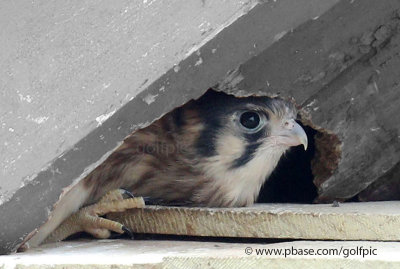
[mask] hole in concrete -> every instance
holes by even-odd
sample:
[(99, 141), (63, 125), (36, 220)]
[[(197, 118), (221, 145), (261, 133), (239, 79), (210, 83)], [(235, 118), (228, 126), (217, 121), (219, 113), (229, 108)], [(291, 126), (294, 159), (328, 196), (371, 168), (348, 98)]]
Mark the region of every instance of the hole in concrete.
[[(300, 118), (299, 123), (303, 128), (307, 134), (309, 141), (307, 152), (303, 150), (303, 145), (291, 148), (281, 159), (276, 169), (266, 182), (261, 190), (257, 203), (312, 203), (318, 201), (318, 187), (327, 179), (332, 175), (338, 166), (341, 152), (340, 147), (341, 143), (336, 135), (313, 125), (311, 121), (301, 109), (299, 113)], [(173, 113), (181, 108), (177, 108), (169, 113)], [(241, 98), (237, 94), (236, 97)]]
[[(340, 147), (341, 143), (336, 135), (315, 126), (309, 119), (304, 112), (300, 110), (299, 113), (300, 118), (299, 123), (303, 128), (307, 134), (309, 142), (307, 151), (304, 151), (303, 146), (294, 147), (287, 151), (278, 164), (274, 172), (265, 183), (260, 193), (257, 203), (312, 203), (318, 200), (318, 187), (333, 174), (338, 165), (340, 157), (341, 151)], [(175, 113), (185, 106), (184, 105), (173, 110), (168, 113)], [(241, 98), (237, 94), (236, 97)]]
[[(285, 203), (313, 203), (318, 197), (317, 188), (332, 175), (337, 166), (340, 155), (340, 150), (335, 149), (340, 142), (335, 135), (329, 134), (326, 130), (317, 129), (308, 118), (306, 114), (300, 110), (300, 123), (307, 134), (309, 142), (308, 150), (304, 151), (302, 146), (291, 148), (281, 159), (277, 167), (271, 176), (265, 183), (260, 193), (258, 201), (260, 203), (280, 202)], [(159, 130), (171, 130), (167, 132), (181, 131), (183, 124), (182, 108), (193, 105), (190, 100), (188, 103), (171, 111), (161, 119), (144, 129), (141, 137), (150, 135), (154, 130), (155, 126), (164, 126)], [(170, 140), (161, 141), (162, 148), (157, 144), (152, 144), (150, 138), (150, 144), (144, 146), (138, 153), (142, 154), (145, 153), (151, 157), (151, 161), (157, 163), (154, 167), (161, 169), (168, 169), (169, 165), (165, 160), (158, 159), (165, 153), (163, 148), (171, 146), (176, 147), (173, 145), (165, 145), (166, 141)], [(148, 196), (150, 191), (146, 192), (140, 189), (139, 183), (135, 183), (133, 186), (127, 187), (137, 196)], [(113, 158), (112, 154), (108, 160), (112, 167), (121, 157), (123, 160), (131, 158), (129, 154), (118, 153)], [(154, 171), (151, 171), (153, 165), (150, 161), (150, 165), (145, 169), (151, 169), (147, 171), (143, 168), (142, 174), (138, 175), (139, 181), (145, 177), (154, 177)], [(205, 145), (204, 150), (208, 151), (212, 150), (212, 136), (201, 142)], [(192, 115), (197, 114), (192, 111), (190, 120), (194, 120), (194, 124), (198, 124), (198, 119)], [(211, 92), (211, 99), (205, 99), (210, 102), (216, 98), (210, 89), (206, 94)], [(197, 132), (190, 133), (189, 139), (196, 139)], [(136, 145), (135, 139), (125, 145)], [(157, 199), (167, 199), (164, 197), (151, 197)], [(187, 193), (193, 192), (192, 188), (188, 188)], [(146, 132), (145, 130), (153, 127), (152, 131)], [(161, 196), (156, 190), (151, 192)], [(214, 111), (208, 113), (212, 118)], [(140, 138), (142, 142), (147, 140)], [(170, 190), (173, 196), (173, 189)], [(189, 143), (199, 143), (193, 141)], [(108, 184), (104, 182), (100, 184)]]
[[(312, 203), (318, 201), (318, 187), (333, 174), (338, 165), (341, 152), (340, 142), (336, 135), (315, 126), (304, 111), (299, 110), (299, 123), (308, 135), (308, 148), (305, 152), (302, 145), (290, 148), (280, 160), (277, 167), (261, 189), (257, 202), (262, 203)], [(142, 131), (139, 141), (147, 141), (143, 148), (138, 149), (140, 154), (147, 153), (151, 161), (148, 167), (142, 169), (138, 182), (127, 188), (137, 196), (149, 196), (148, 192), (141, 192), (140, 188), (141, 178), (153, 178), (155, 173), (150, 169), (169, 169), (172, 164), (168, 164), (165, 159), (159, 159), (169, 150), (169, 146), (174, 148), (170, 153), (175, 153), (177, 145), (166, 145), (166, 140), (160, 142), (160, 146), (142, 138), (148, 136), (156, 130), (161, 131), (169, 130), (167, 136), (171, 136), (171, 132), (181, 132), (184, 122), (183, 113), (189, 113), (191, 122), (197, 127), (192, 130), (201, 128), (196, 110), (192, 111), (193, 100), (187, 103), (174, 109), (151, 125), (134, 133)], [(201, 142), (205, 145), (204, 149), (206, 154), (215, 149), (212, 145), (213, 131), (208, 131), (207, 136)], [(212, 118), (214, 112), (222, 113), (221, 109), (214, 111), (214, 107), (221, 105), (221, 99), (210, 107), (206, 106), (208, 110), (201, 113), (207, 113), (207, 117)], [(191, 142), (184, 142), (195, 145), (199, 143), (200, 137), (196, 139), (198, 131), (190, 131), (189, 137)], [(213, 98), (217, 98), (214, 90), (210, 89), (204, 94), (212, 93), (204, 99), (199, 98), (201, 102), (207, 101), (214, 103)], [(115, 160), (131, 158), (129, 154), (121, 153), (106, 161), (111, 159), (118, 164)], [(164, 197), (150, 197), (164, 201), (157, 204), (176, 204), (174, 200), (170, 201)], [(138, 146), (133, 139), (126, 147)], [(192, 187), (185, 190), (188, 195), (194, 191)], [(172, 196), (175, 190), (170, 188), (169, 192)], [(152, 190), (160, 196), (165, 194)], [(111, 160), (110, 167), (115, 164)], [(188, 112), (182, 112), (186, 107)], [(202, 151), (199, 156), (204, 156)], [(237, 99), (242, 96), (236, 95)], [(146, 129), (152, 130), (147, 133)], [(158, 165), (153, 166), (153, 162)], [(196, 142), (191, 140), (199, 140)]]

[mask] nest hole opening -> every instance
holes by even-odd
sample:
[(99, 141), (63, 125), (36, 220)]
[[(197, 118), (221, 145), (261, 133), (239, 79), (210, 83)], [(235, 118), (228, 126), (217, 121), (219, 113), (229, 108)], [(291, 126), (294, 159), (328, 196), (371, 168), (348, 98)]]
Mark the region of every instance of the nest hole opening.
[[(274, 171), (265, 182), (261, 189), (256, 203), (322, 203), (333, 202), (330, 200), (325, 200), (319, 197), (318, 189), (327, 179), (331, 177), (338, 166), (341, 154), (341, 142), (336, 134), (317, 126), (315, 126), (304, 111), (300, 108), (298, 122), (307, 134), (308, 140), (308, 147), (305, 152), (302, 144), (291, 148), (283, 155)], [(224, 90), (214, 90), (219, 87), (210, 88), (202, 95), (195, 100), (199, 99), (208, 92), (219, 91), (237, 98), (247, 97), (252, 95), (247, 94), (227, 92)], [(168, 114), (176, 112), (193, 100), (193, 98), (186, 103), (171, 110)], [(291, 102), (296, 103), (292, 97)], [(254, 95), (259, 97), (261, 93)]]

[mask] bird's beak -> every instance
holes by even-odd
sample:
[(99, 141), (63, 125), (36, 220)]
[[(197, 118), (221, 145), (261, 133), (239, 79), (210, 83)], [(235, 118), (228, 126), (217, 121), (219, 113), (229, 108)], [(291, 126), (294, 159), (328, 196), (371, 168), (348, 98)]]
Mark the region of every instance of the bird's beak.
[(293, 146), (297, 146), (301, 144), (303, 145), (305, 150), (307, 150), (308, 145), (308, 141), (307, 136), (304, 130), (295, 120), (292, 119), (290, 120), (285, 121), (282, 129), (278, 135), (278, 141), (281, 143), (290, 147)]

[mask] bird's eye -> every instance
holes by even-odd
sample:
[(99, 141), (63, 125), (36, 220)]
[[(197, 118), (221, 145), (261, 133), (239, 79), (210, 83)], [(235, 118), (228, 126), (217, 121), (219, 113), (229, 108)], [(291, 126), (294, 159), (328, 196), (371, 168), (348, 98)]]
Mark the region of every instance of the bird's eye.
[(260, 125), (261, 122), (260, 117), (258, 113), (253, 111), (249, 111), (242, 113), (240, 117), (240, 124), (247, 129), (252, 130), (257, 129)]

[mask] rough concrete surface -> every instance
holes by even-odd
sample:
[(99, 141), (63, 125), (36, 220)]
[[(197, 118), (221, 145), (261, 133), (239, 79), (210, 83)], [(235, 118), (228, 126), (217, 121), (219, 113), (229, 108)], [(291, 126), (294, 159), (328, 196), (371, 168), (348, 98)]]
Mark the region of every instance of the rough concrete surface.
[[(99, 241), (73, 241), (47, 245), (26, 252), (0, 257), (0, 269), (39, 268), (94, 268), (98, 269), (107, 268), (255, 268), (367, 268), (394, 268), (400, 266), (400, 243), (396, 242), (338, 241), (302, 241), (275, 243), (231, 243), (209, 242), (171, 241), (152, 241), (104, 240)], [(275, 251), (275, 254), (261, 255), (255, 254), (259, 251)], [(305, 255), (304, 251), (319, 253), (325, 253), (325, 255)], [(285, 256), (285, 252), (294, 254)], [(303, 251), (302, 256), (298, 251)], [(361, 251), (364, 251), (364, 258)]]
[(163, 114), (193, 98), (197, 97), (220, 80), (226, 73), (260, 52), (306, 21), (319, 16), (335, 4), (338, 0), (310, 1), (219, 1), (182, 0), (173, 2), (144, 0), (140, 2), (115, 1), (111, 2), (85, 1), (76, 2), (70, 1), (34, 2), (22, 1), (4, 1), (0, 3), (1, 46), (0, 53), (1, 89), (0, 109), (1, 140), (0, 225), (0, 254), (14, 250), (23, 237), (45, 222), (63, 189), (82, 177), (104, 158), (133, 130), (145, 126)]
[[(2, 166), (0, 177), (7, 180), (2, 180), (0, 196), (2, 202), (6, 201), (18, 188), (34, 179), (40, 170), (46, 170), (54, 160), (67, 151), (159, 77), (193, 51), (200, 44), (253, 7), (257, 1), (229, 1), (225, 3), (218, 1), (204, 2), (200, 1), (114, 1), (110, 2), (86, 1), (79, 2), (69, 1), (38, 2), (24, 1), (2, 1), (0, 8), (2, 39), (0, 52), (2, 77), (0, 106), (1, 110), (1, 142), (0, 162)], [(146, 97), (145, 102), (151, 103), (158, 96)]]
[(112, 213), (108, 217), (122, 223), (136, 233), (221, 237), (275, 238), (296, 239), (339, 240), (363, 240), (400, 241), (400, 202), (396, 201), (386, 202), (344, 203), (334, 208), (331, 204), (316, 204), (312, 205), (302, 204), (257, 204), (251, 207), (241, 208), (204, 208), (166, 207), (149, 206), (141, 209), (129, 210), (123, 213)]

